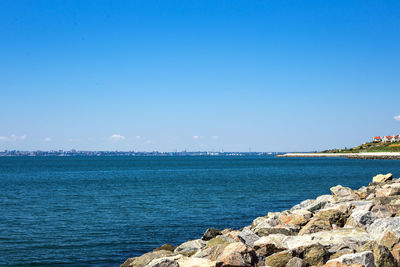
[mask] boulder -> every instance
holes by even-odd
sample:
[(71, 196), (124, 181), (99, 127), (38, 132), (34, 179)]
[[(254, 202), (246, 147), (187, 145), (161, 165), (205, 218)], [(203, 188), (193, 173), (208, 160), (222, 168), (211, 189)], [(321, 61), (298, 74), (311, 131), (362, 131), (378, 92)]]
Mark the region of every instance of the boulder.
[(303, 209), (309, 211), (313, 213), (323, 208), (324, 208), (325, 205), (333, 200), (333, 196), (331, 195), (322, 195), (318, 197), (315, 200), (311, 199), (304, 200), (304, 201), (294, 206), (289, 210), (292, 211), (300, 209)]
[(271, 228), (277, 225), (279, 221), (279, 218), (280, 212), (269, 212), (267, 216), (261, 217), (259, 217), (255, 219), (250, 227), (250, 228), (253, 232), (257, 233), (258, 230), (264, 228)]
[(332, 229), (332, 227), (329, 221), (329, 220), (322, 218), (318, 217), (314, 217), (299, 231), (299, 235), (302, 235), (314, 233), (321, 231), (327, 231)]
[(206, 242), (200, 239), (195, 239), (197, 240), (191, 240), (184, 243), (178, 246), (174, 251), (175, 254), (183, 254), (187, 256), (190, 256), (194, 254), (198, 250), (202, 248), (206, 245)]
[(174, 251), (176, 247), (169, 244), (165, 244), (153, 250), (154, 251), (165, 250), (173, 252)]
[(294, 227), (298, 227), (304, 225), (309, 221), (312, 216), (311, 212), (304, 209), (298, 209), (294, 211), (285, 211), (280, 214), (279, 219), (280, 223), (286, 225), (288, 225)]
[(336, 261), (331, 261), (333, 262), (328, 262), (328, 263), (321, 266), (322, 267), (365, 267), (364, 265), (356, 263), (357, 264), (346, 264)]
[(354, 254), (356, 251), (354, 249), (346, 247), (338, 249), (337, 248), (336, 252), (331, 255), (329, 259), (332, 260), (340, 257), (347, 254)]
[(348, 201), (359, 199), (359, 198), (353, 191), (353, 190), (348, 187), (344, 187), (340, 185), (337, 185), (337, 186), (330, 188), (330, 190), (333, 196), (335, 201), (339, 202)]
[(282, 241), (288, 236), (286, 236), (282, 234), (270, 234), (272, 235), (264, 236), (262, 237), (255, 242), (254, 243), (254, 248), (259, 247), (261, 247), (268, 244), (272, 244), (279, 248), (283, 248), (283, 246)]
[(292, 236), (297, 234), (299, 230), (299, 228), (295, 227), (297, 228), (286, 226), (281, 225), (277, 226), (268, 228), (261, 228), (259, 229), (255, 232), (259, 237), (266, 236), (273, 234), (282, 234), (288, 236)]
[(396, 183), (397, 184), (387, 184), (376, 190), (376, 197), (386, 197), (391, 196), (400, 195), (400, 184)]
[(393, 215), (392, 210), (390, 207), (391, 206), (387, 204), (385, 205), (377, 205), (373, 207), (372, 207), (371, 211), (374, 215), (379, 217), (382, 218), (387, 218), (392, 216)]
[(325, 247), (318, 243), (309, 246), (305, 246), (296, 248), (295, 253), (295, 255), (301, 258), (306, 262), (311, 265), (320, 265), (326, 262), (329, 258), (329, 253), (325, 248)]
[(252, 266), (255, 264), (256, 258), (255, 252), (249, 247), (244, 244), (240, 242), (235, 242), (226, 246), (221, 254), (218, 258), (217, 261), (216, 266), (220, 267), (227, 266)]
[(353, 211), (349, 218), (347, 220), (345, 227), (361, 227), (365, 229), (371, 224), (379, 218), (377, 215), (369, 211), (361, 210), (363, 209), (359, 209), (354, 211)]
[(375, 183), (384, 183), (388, 181), (392, 180), (393, 176), (391, 173), (389, 173), (385, 175), (383, 174), (379, 174), (373, 177), (373, 178), (372, 182)]
[(340, 228), (335, 230), (327, 231), (322, 231), (315, 233), (306, 235), (292, 236), (287, 237), (282, 241), (282, 245), (287, 249), (291, 250), (301, 246), (305, 246), (319, 243), (324, 246), (338, 246), (336, 247), (344, 246), (355, 246), (353, 247), (361, 246), (371, 240), (368, 233), (362, 229), (358, 228)]
[(204, 234), (203, 235), (201, 239), (201, 240), (206, 241), (210, 240), (215, 237), (222, 234), (221, 233), (219, 230), (212, 228), (208, 228)]
[(190, 256), (192, 257), (197, 258), (203, 258), (208, 259), (213, 261), (217, 260), (219, 256), (223, 253), (224, 250), (227, 245), (223, 244), (224, 245), (217, 245), (210, 247), (206, 247), (197, 251), (194, 255)]
[(266, 258), (264, 266), (278, 267), (286, 267), (287, 264), (293, 256), (293, 252), (288, 250), (284, 250), (286, 251), (279, 252), (272, 255)]
[(146, 265), (152, 261), (152, 260), (169, 256), (172, 254), (171, 251), (163, 250), (157, 250), (159, 251), (155, 251), (147, 253), (146, 253), (138, 257), (130, 258), (125, 261), (121, 266), (122, 267), (141, 267)]
[(391, 218), (378, 219), (367, 228), (367, 230), (372, 238), (380, 244), (385, 246), (391, 250), (395, 245), (399, 243), (400, 239), (400, 217), (389, 217)]
[(178, 260), (178, 266), (181, 267), (213, 267), (217, 264), (216, 263), (208, 259), (199, 258), (187, 257), (183, 257), (179, 259)]
[(309, 265), (308, 263), (297, 257), (294, 257), (293, 259), (292, 257), (286, 265), (286, 267), (308, 267)]
[(149, 264), (146, 265), (146, 267), (179, 267), (177, 260), (183, 256), (181, 255), (177, 256), (174, 256), (161, 258), (152, 260)]
[(335, 262), (339, 262), (345, 264), (360, 264), (365, 266), (366, 267), (375, 267), (374, 258), (374, 254), (370, 251), (367, 251), (358, 253), (351, 254), (347, 254), (340, 257), (336, 259), (328, 261), (328, 263)]
[(252, 231), (251, 231), (249, 227), (245, 227), (239, 234), (238, 236), (240, 240), (244, 243), (249, 246), (253, 246), (254, 242), (258, 240), (260, 237)]
[(218, 245), (225, 245), (225, 246), (236, 241), (231, 238), (226, 236), (219, 235), (210, 240), (206, 243), (206, 247), (212, 247)]
[(376, 267), (397, 267), (396, 261), (395, 260), (393, 256), (387, 247), (380, 245), (378, 246), (376, 246), (373, 250), (374, 258)]

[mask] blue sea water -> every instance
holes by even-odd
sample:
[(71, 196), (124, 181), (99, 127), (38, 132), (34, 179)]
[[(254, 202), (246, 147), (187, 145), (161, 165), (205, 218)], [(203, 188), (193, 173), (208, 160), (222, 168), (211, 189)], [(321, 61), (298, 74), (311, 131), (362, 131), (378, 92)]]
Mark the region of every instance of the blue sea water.
[(369, 183), (375, 174), (391, 172), (396, 176), (400, 176), (400, 161), (382, 160), (367, 160), (330, 158), (223, 157), (22, 157), (10, 158), (2, 157), (0, 161), (0, 265), (21, 265), (44, 266), (62, 265), (85, 266), (118, 266), (127, 258), (147, 252), (165, 243), (178, 244), (190, 239), (199, 238), (207, 228), (240, 228), (251, 223), (254, 218), (265, 215), (269, 211), (282, 211), (305, 199), (329, 193), (329, 188), (338, 184), (358, 188)]

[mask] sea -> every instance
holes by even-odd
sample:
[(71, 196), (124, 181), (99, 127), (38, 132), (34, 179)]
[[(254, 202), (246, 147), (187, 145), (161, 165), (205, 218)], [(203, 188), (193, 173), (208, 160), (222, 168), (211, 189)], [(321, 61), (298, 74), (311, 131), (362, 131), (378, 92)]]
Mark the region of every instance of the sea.
[(372, 160), (333, 158), (281, 158), (271, 157), (225, 156), (172, 157), (0, 157), (0, 266), (118, 266), (128, 258), (140, 255), (166, 243), (176, 245), (188, 240), (200, 238), (207, 228), (223, 229), (228, 228), (239, 229), (249, 224), (257, 217), (266, 215), (270, 211), (282, 211), (306, 199), (329, 193), (329, 188), (338, 184), (356, 189), (369, 183), (375, 174), (392, 172), (395, 177), (400, 177), (400, 161), (390, 160)]

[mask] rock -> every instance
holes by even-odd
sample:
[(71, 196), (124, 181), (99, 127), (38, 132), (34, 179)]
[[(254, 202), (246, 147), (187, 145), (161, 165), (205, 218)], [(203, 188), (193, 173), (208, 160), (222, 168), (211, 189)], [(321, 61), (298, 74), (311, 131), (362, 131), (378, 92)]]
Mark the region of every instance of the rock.
[(360, 264), (346, 264), (336, 261), (331, 261), (333, 262), (328, 262), (327, 264), (320, 266), (323, 267), (365, 267), (364, 265)]
[(399, 195), (400, 193), (400, 184), (387, 184), (376, 190), (376, 197), (385, 197)]
[(288, 236), (282, 241), (282, 245), (287, 249), (292, 250), (297, 248), (297, 247), (310, 245), (319, 243), (324, 246), (355, 246), (353, 247), (361, 246), (370, 241), (370, 237), (368, 233), (362, 229), (358, 228), (340, 228), (335, 230), (327, 231), (322, 231), (315, 233), (306, 235), (292, 236)]
[(173, 252), (174, 251), (176, 247), (169, 244), (163, 244), (163, 245), (153, 250), (154, 251), (165, 250)]
[(393, 214), (390, 209), (390, 205), (386, 204), (387, 205), (377, 205), (373, 207), (372, 206), (371, 212), (375, 215), (381, 218), (387, 218), (392, 216)]
[(225, 246), (236, 241), (226, 236), (219, 235), (210, 240), (206, 243), (206, 247), (212, 247), (218, 245), (225, 245)]
[(146, 265), (146, 267), (179, 267), (177, 260), (183, 256), (181, 255), (178, 256), (166, 257), (152, 260), (149, 264)]
[(365, 229), (371, 224), (378, 219), (380, 218), (372, 212), (360, 209), (352, 212), (352, 213), (348, 219), (345, 226), (348, 227), (361, 227)]
[(332, 260), (340, 257), (347, 254), (354, 254), (356, 251), (354, 249), (350, 248), (340, 248), (342, 249), (338, 249), (335, 253), (330, 256), (330, 260)]
[(279, 221), (283, 224), (288, 225), (294, 227), (298, 227), (304, 225), (309, 221), (312, 216), (311, 212), (304, 209), (300, 209), (293, 211), (294, 212), (288, 211), (282, 212), (279, 217)]
[(298, 228), (294, 228), (285, 226), (278, 226), (274, 227), (266, 228), (261, 228), (259, 229), (255, 232), (258, 236), (263, 237), (261, 236), (266, 236), (274, 234), (282, 234), (288, 236), (292, 236), (297, 234), (299, 230)]
[(285, 251), (279, 252), (272, 255), (266, 258), (264, 266), (278, 267), (286, 267), (287, 264), (293, 256), (293, 255), (292, 251), (287, 250)]
[(221, 254), (218, 258), (217, 261), (216, 266), (220, 267), (227, 266), (253, 266), (256, 260), (255, 252), (249, 247), (244, 244), (240, 242), (236, 242), (226, 246)]
[(400, 244), (396, 244), (396, 246), (395, 244), (391, 251), (391, 253), (398, 264), (399, 262), (400, 264)]
[(215, 237), (222, 234), (221, 233), (219, 230), (212, 228), (208, 228), (210, 229), (207, 229), (205, 233), (203, 235), (201, 239), (202, 240), (206, 241), (210, 240)]
[(147, 253), (146, 253), (138, 257), (130, 258), (125, 261), (121, 266), (122, 267), (139, 267), (144, 266), (151, 262), (152, 260), (169, 256), (172, 254), (171, 251), (163, 250), (157, 250), (159, 251), (155, 251)]
[(325, 248), (325, 247), (320, 244), (317, 244), (319, 243), (308, 246), (300, 247), (295, 250), (295, 254), (306, 262), (311, 265), (320, 265), (326, 262), (329, 258), (329, 253)]
[(346, 264), (361, 264), (365, 266), (366, 267), (375, 267), (374, 258), (374, 254), (370, 251), (365, 251), (367, 252), (363, 252), (351, 254), (347, 254), (340, 257), (336, 259), (328, 261), (328, 263), (334, 262), (338, 262)]
[(302, 235), (309, 234), (321, 231), (325, 231), (333, 229), (332, 228), (332, 227), (329, 221), (329, 220), (317, 217), (313, 217), (299, 232), (299, 235)]
[(373, 183), (384, 183), (388, 181), (392, 180), (393, 175), (390, 173), (389, 173), (385, 175), (381, 174), (379, 174), (374, 177), (373, 178)]
[(373, 250), (374, 258), (376, 267), (397, 267), (396, 261), (395, 260), (393, 256), (387, 247), (380, 245), (378, 246), (376, 246)]
[(380, 244), (385, 246), (391, 250), (395, 245), (399, 243), (400, 239), (400, 217), (391, 217), (389, 218), (379, 219), (370, 225), (367, 229), (371, 237)]
[(209, 259), (213, 261), (217, 260), (219, 256), (223, 253), (224, 250), (227, 245), (223, 244), (224, 245), (216, 245), (211, 247), (207, 247), (199, 250), (194, 254), (190, 257), (200, 258), (204, 258)]
[(206, 245), (206, 242), (200, 239), (198, 239), (194, 240), (188, 241), (178, 246), (174, 251), (175, 254), (183, 254), (187, 256), (190, 256), (194, 254), (198, 250), (202, 248)]
[(282, 241), (288, 236), (286, 236), (282, 234), (270, 234), (272, 235), (264, 236), (262, 237), (255, 242), (254, 243), (254, 248), (259, 247), (261, 247), (268, 244), (272, 244), (279, 248), (283, 248), (283, 246)]
[(279, 221), (279, 217), (280, 213), (278, 212), (269, 212), (267, 216), (261, 217), (259, 217), (255, 219), (249, 229), (256, 233), (260, 230), (259, 229), (267, 228), (271, 228), (276, 226), (277, 225)]
[(253, 232), (251, 231), (249, 227), (245, 227), (239, 234), (238, 236), (240, 240), (244, 243), (249, 246), (253, 246), (254, 242), (258, 240), (260, 237)]
[(286, 267), (308, 267), (309, 265), (308, 263), (297, 257), (293, 257), (295, 258), (290, 259), (288, 263), (287, 262)]
[(337, 186), (330, 188), (330, 190), (333, 196), (335, 201), (340, 202), (345, 201), (349, 201), (359, 199), (359, 198), (350, 188), (341, 186), (342, 185), (337, 185)]
[(178, 266), (181, 267), (213, 267), (217, 264), (216, 263), (208, 259), (199, 258), (187, 257), (183, 257), (179, 259), (178, 260)]
[(296, 205), (290, 209), (290, 211), (294, 211), (299, 209), (303, 209), (309, 211), (313, 213), (323, 208), (329, 202), (333, 200), (333, 196), (331, 195), (322, 195), (317, 198), (318, 199), (312, 200), (314, 199), (309, 199), (305, 200), (299, 204)]

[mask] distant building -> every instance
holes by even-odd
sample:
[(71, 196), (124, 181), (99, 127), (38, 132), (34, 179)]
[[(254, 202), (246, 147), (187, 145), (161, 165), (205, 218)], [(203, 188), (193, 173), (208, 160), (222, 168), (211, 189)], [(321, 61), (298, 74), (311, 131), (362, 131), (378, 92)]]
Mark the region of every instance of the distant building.
[(382, 142), (386, 143), (391, 142), (392, 142), (392, 138), (394, 137), (391, 136), (385, 136), (382, 138)]
[(373, 138), (373, 142), (381, 142), (382, 140), (383, 139), (379, 136), (377, 136)]

